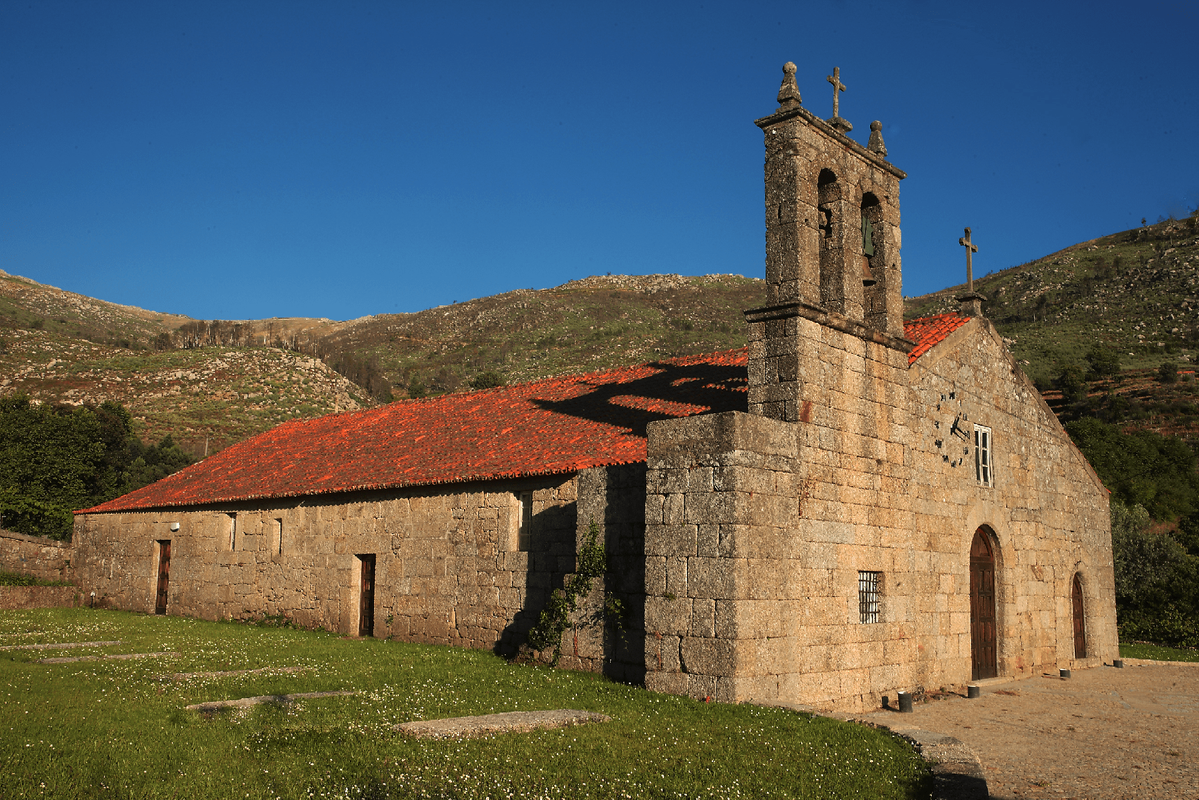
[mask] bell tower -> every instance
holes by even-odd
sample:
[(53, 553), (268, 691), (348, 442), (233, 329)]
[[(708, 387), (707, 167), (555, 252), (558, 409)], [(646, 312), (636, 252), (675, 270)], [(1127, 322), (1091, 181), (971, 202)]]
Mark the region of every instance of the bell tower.
[(866, 148), (847, 137), (853, 126), (840, 116), (839, 94), (848, 90), (836, 68), (827, 80), (833, 86), (834, 116), (825, 121), (803, 107), (795, 76), (796, 66), (788, 61), (777, 98), (778, 110), (757, 122), (765, 138), (765, 181), (767, 306), (745, 312), (750, 328), (750, 411), (784, 421), (802, 421), (804, 385), (819, 378), (819, 355), (810, 348), (828, 337), (821, 328), (906, 353), (912, 345), (903, 338), (898, 184), (907, 174), (888, 163), (879, 121), (873, 122)]

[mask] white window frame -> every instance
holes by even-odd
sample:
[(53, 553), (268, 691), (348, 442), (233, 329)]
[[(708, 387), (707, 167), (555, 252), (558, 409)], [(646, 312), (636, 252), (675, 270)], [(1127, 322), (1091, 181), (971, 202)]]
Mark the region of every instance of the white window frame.
[(974, 431), (976, 479), (981, 486), (994, 487), (993, 435), (990, 427), (974, 424)]

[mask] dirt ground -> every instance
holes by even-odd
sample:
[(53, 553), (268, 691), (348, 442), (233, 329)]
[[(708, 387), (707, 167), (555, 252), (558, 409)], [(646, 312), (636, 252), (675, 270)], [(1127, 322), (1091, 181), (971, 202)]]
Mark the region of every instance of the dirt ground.
[(1110, 667), (1074, 671), (1072, 678), (1044, 677), (986, 685), (978, 699), (955, 696), (915, 704), (911, 715), (883, 712), (867, 717), (898, 730), (910, 726), (956, 737), (973, 749), (982, 763), (991, 797), (1006, 800), (1037, 798), (1076, 798), (1090, 800), (1153, 800), (1157, 798), (1199, 798), (1199, 665), (1126, 659), (1124, 670)]

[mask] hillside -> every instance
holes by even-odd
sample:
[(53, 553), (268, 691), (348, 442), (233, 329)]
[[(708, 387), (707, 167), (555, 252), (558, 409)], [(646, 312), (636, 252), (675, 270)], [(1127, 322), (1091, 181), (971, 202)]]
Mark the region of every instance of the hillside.
[(215, 451), (288, 419), (372, 406), (386, 398), (460, 390), (487, 371), (508, 382), (740, 346), (746, 342), (741, 310), (763, 302), (763, 282), (736, 276), (602, 276), (539, 291), (522, 290), (410, 314), (373, 316), (346, 322), (301, 318), (240, 321), (203, 321), (111, 304), (7, 274), (0, 274), (0, 394), (24, 393), (41, 402), (80, 404), (117, 400), (130, 409), (144, 439), (154, 441), (169, 433), (195, 456)]
[[(289, 419), (369, 406), (388, 399), (461, 390), (481, 381), (513, 382), (740, 346), (746, 342), (742, 311), (764, 303), (764, 282), (735, 275), (597, 276), (542, 290), (520, 290), (408, 314), (379, 315), (343, 322), (324, 319), (198, 320), (103, 302), (0, 272), (0, 394), (23, 392), (42, 402), (97, 403), (111, 398), (127, 405), (148, 441), (169, 433), (195, 455), (213, 451)], [(1199, 350), (1199, 220), (1192, 216), (1102, 237), (976, 280), (976, 288), (989, 298), (983, 308), (1061, 416), (1095, 414), (1110, 421), (1177, 434), (1199, 444), (1199, 391), (1192, 374)], [(956, 309), (960, 286), (906, 301), (908, 318)], [(1088, 374), (1096, 346), (1116, 360), (1121, 371), (1113, 375)], [(1181, 379), (1163, 384), (1157, 373), (1163, 363), (1177, 365)], [(1061, 390), (1063, 375), (1083, 384)]]
[(465, 388), (483, 372), (497, 372), (508, 382), (523, 382), (566, 372), (594, 370), (662, 358), (743, 346), (747, 342), (742, 311), (765, 302), (764, 282), (735, 275), (702, 276), (594, 276), (546, 290), (520, 290), (411, 314), (375, 316), (357, 320), (324, 338), (318, 345), (329, 353), (353, 353), (376, 364), (386, 376), (398, 398), (423, 391), (444, 392)]
[[(1090, 348), (1097, 343), (1116, 351), (1125, 369), (1156, 368), (1167, 357), (1186, 365), (1194, 362), (1199, 351), (1199, 216), (1182, 221), (1168, 221), (1083, 242), (1037, 260), (975, 279), (975, 289), (987, 297), (983, 311), (1010, 342), (1011, 350), (1034, 379), (1050, 380), (1068, 366), (1083, 364)], [(963, 292), (964, 284), (906, 301), (906, 316), (915, 317), (958, 308), (953, 298)]]

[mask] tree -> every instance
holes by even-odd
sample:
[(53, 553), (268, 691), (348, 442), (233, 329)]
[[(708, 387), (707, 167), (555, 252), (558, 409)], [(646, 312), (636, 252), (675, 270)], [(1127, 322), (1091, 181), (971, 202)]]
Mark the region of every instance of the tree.
[(1159, 382), (1166, 384), (1171, 384), (1176, 382), (1178, 377), (1178, 367), (1176, 362), (1172, 361), (1166, 361), (1160, 365), (1157, 373)]
[(1117, 616), (1122, 640), (1147, 640), (1173, 646), (1192, 647), (1199, 645), (1199, 560), (1187, 553), (1184, 547), (1168, 535), (1149, 532), (1149, 512), (1141, 506), (1128, 507), (1114, 499), (1111, 505), (1113, 559), (1116, 594)]
[(1199, 510), (1199, 476), (1196, 472), (1196, 455), (1183, 440), (1144, 430), (1126, 434), (1115, 427), (1090, 416), (1066, 423), (1066, 430), (1099, 475), (1115, 499), (1128, 506), (1142, 505), (1155, 520), (1171, 521)]
[(1121, 369), (1120, 357), (1118, 352), (1112, 348), (1095, 343), (1085, 357), (1089, 366), (1088, 380), (1093, 380), (1118, 374)]
[(72, 525), (72, 511), (99, 504), (165, 476), (192, 461), (168, 436), (156, 446), (146, 446), (135, 436), (131, 415), (118, 403), (106, 402), (97, 407), (34, 405), (27, 396), (0, 397), (0, 511), (8, 528), (26, 533), (69, 539)]

